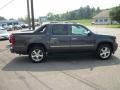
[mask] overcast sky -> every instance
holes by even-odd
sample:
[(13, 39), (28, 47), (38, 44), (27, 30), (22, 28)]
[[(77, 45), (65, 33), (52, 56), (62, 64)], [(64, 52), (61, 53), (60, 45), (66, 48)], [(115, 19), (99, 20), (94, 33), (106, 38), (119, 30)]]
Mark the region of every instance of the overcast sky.
[[(91, 7), (100, 7), (100, 9), (104, 9), (109, 8), (116, 6), (120, 4), (120, 0), (34, 0), (34, 8), (35, 16), (36, 18), (40, 16), (44, 16), (48, 13), (51, 12), (55, 14), (63, 13), (69, 11), (77, 9), (81, 7), (86, 7), (84, 6), (89, 5)], [(0, 0), (0, 11), (0, 16), (2, 16), (8, 19), (11, 18), (25, 17), (27, 15), (26, 0), (12, 0), (14, 1), (10, 3), (10, 4), (3, 8), (1, 8), (2, 7), (11, 0)]]

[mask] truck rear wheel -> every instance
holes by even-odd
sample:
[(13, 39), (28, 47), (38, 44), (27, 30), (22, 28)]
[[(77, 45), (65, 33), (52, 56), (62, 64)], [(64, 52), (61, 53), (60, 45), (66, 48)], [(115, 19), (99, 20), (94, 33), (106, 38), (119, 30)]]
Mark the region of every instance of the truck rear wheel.
[(45, 50), (41, 47), (36, 46), (32, 48), (29, 50), (29, 58), (30, 58), (32, 62), (37, 63), (43, 62), (46, 58), (46, 54)]

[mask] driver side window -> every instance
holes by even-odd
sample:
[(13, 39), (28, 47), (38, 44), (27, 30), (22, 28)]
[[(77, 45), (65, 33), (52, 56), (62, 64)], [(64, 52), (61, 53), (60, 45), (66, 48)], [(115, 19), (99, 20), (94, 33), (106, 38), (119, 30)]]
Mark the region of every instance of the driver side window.
[(72, 35), (87, 35), (87, 33), (85, 32), (87, 32), (86, 28), (83, 27), (79, 25), (72, 25)]

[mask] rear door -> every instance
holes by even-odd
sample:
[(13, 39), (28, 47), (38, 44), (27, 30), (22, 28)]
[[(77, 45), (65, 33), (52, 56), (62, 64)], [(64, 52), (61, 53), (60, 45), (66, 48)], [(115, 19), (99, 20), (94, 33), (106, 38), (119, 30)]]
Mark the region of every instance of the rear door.
[(62, 52), (69, 50), (70, 48), (70, 36), (67, 34), (69, 34), (68, 29), (68, 25), (62, 24), (53, 24), (52, 26), (51, 33), (52, 31), (50, 38), (50, 47), (51, 51), (54, 51), (59, 52), (64, 51)]

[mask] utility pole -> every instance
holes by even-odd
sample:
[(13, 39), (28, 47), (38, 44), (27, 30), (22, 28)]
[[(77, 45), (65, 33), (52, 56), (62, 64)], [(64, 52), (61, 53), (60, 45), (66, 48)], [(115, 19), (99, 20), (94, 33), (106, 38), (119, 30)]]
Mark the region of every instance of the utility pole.
[(34, 11), (33, 0), (31, 0), (31, 12), (32, 24), (32, 29), (34, 30), (35, 29), (34, 18)]
[(27, 10), (28, 18), (27, 16), (28, 21), (29, 29), (31, 29), (31, 25), (30, 16), (30, 9), (29, 4), (29, 0), (27, 0)]

